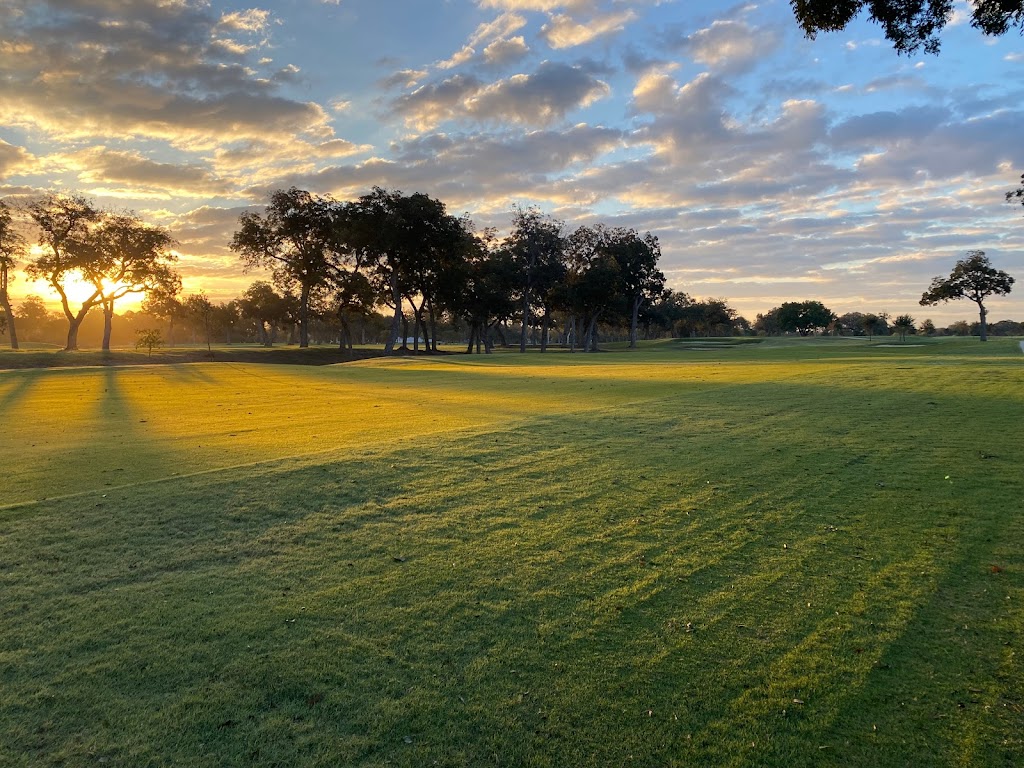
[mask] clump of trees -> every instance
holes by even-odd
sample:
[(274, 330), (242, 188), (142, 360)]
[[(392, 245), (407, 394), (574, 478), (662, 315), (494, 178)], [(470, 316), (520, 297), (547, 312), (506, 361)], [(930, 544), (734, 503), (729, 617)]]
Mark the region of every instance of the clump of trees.
[[(442, 202), (422, 193), (407, 194), (378, 187), (348, 203), (295, 188), (273, 192), (264, 210), (243, 213), (230, 243), (245, 269), (268, 270), (270, 279), (256, 279), (239, 298), (216, 304), (201, 291), (184, 297), (170, 233), (142, 222), (135, 214), (102, 210), (82, 196), (50, 194), (24, 207), (25, 216), (37, 229), (39, 246), (24, 267), (28, 275), (45, 281), (60, 298), (61, 313), (55, 316), (38, 297), (29, 297), (15, 310), (7, 292), (13, 270), (28, 254), (24, 240), (13, 228), (13, 211), (0, 201), (0, 326), (17, 348), (19, 327), (27, 340), (51, 340), (61, 321), (65, 327), (64, 349), (76, 349), (83, 326), (109, 350), (117, 302), (132, 293), (144, 295), (142, 311), (118, 316), (129, 332), (149, 329), (154, 319), (165, 324), (167, 345), (174, 347), (178, 331), (197, 343), (253, 341), (269, 346), (279, 341), (307, 345), (333, 343), (351, 351), (356, 343), (383, 343), (387, 353), (399, 348), (436, 353), (441, 336), (462, 341), (470, 352), (491, 352), (496, 343), (546, 351), (554, 343), (572, 350), (597, 351), (599, 338), (615, 338), (635, 347), (641, 337), (763, 334), (906, 335), (916, 332), (913, 317), (854, 312), (838, 316), (818, 300), (784, 302), (748, 323), (722, 298), (697, 298), (666, 288), (658, 237), (631, 229), (597, 224), (572, 228), (535, 208), (513, 208), (509, 235), (499, 238), (494, 230), (477, 231), (469, 217), (451, 215)], [(992, 267), (978, 250), (959, 263), (949, 278), (936, 278), (921, 304), (967, 297), (978, 304), (982, 322), (938, 329), (927, 319), (921, 333), (988, 333), (984, 298), (1007, 292), (1014, 279)], [(1002, 320), (997, 332), (1008, 332), (1018, 325)], [(99, 306), (102, 330), (90, 316)]]
[(410, 194), (378, 188), (352, 202), (343, 202), (295, 189), (274, 192), (265, 213), (244, 213), (231, 244), (247, 267), (266, 267), (272, 270), (273, 283), (254, 284), (243, 298), (243, 309), (257, 316), (265, 343), (270, 343), (267, 329), (286, 314), (287, 297), (296, 292), (299, 346), (308, 346), (311, 320), (334, 316), (342, 346), (352, 346), (351, 322), (381, 306), (391, 313), (391, 329), (384, 346), (387, 354), (412, 339), (413, 350), (437, 351), (438, 325), (447, 321), (467, 324), (470, 350), (490, 352), (497, 334), (507, 343), (505, 328), (518, 324), (520, 350), (524, 352), (539, 329), (541, 352), (547, 349), (556, 317), (563, 321), (563, 335), (572, 349), (596, 350), (599, 324), (607, 321), (629, 326), (630, 346), (636, 346), (643, 311), (661, 298), (666, 280), (657, 266), (661, 253), (657, 237), (626, 228), (582, 227), (568, 234), (563, 223), (535, 209), (514, 208), (510, 235), (498, 239), (493, 232), (476, 233), (471, 219), (449, 214), (443, 203), (422, 193)]
[(837, 316), (821, 302), (816, 300), (809, 300), (801, 302), (786, 302), (756, 317), (754, 329), (767, 335), (775, 335), (781, 333), (797, 333), (801, 336), (807, 336), (816, 333), (822, 333), (833, 327)]
[[(104, 319), (103, 350), (110, 350), (111, 325), (116, 302), (131, 293), (146, 293), (160, 286), (171, 287), (180, 284), (173, 265), (177, 258), (172, 249), (174, 241), (165, 230), (145, 224), (136, 214), (104, 211), (82, 196), (51, 193), (27, 205), (27, 213), (38, 230), (39, 254), (27, 263), (25, 271), (31, 278), (45, 281), (59, 297), (64, 316), (68, 323), (65, 350), (77, 350), (79, 329), (93, 307), (101, 307)], [(3, 270), (4, 304), (9, 305), (6, 295), (7, 274), (16, 256), (24, 256), (24, 246), (10, 231), (10, 210), (5, 206), (0, 213), (0, 243), (4, 244), (0, 266)], [(75, 283), (87, 286), (84, 297), (76, 301), (68, 290)], [(14, 320), (5, 307), (13, 345), (15, 341)]]

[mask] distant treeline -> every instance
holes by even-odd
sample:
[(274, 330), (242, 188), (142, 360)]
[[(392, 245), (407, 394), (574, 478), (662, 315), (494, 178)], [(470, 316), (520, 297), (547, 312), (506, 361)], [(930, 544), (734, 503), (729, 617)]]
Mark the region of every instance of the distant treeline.
[[(0, 329), (11, 341), (59, 344), (70, 350), (80, 343), (109, 349), (115, 330), (123, 347), (145, 331), (160, 330), (159, 343), (278, 343), (355, 345), (383, 344), (387, 353), (402, 347), (433, 353), (440, 343), (462, 343), (469, 352), (490, 352), (495, 345), (596, 351), (600, 341), (680, 336), (774, 335), (783, 333), (848, 335), (971, 334), (976, 329), (964, 321), (939, 330), (928, 319), (919, 325), (910, 317), (853, 313), (837, 316), (819, 301), (787, 302), (748, 322), (721, 298), (698, 299), (666, 287), (657, 236), (600, 224), (567, 230), (564, 223), (533, 208), (513, 208), (510, 234), (500, 239), (493, 230), (477, 231), (468, 218), (451, 216), (441, 202), (419, 193), (409, 195), (377, 188), (355, 201), (343, 202), (294, 188), (275, 192), (263, 213), (243, 213), (229, 247), (240, 256), (239, 269), (268, 269), (273, 279), (256, 281), (237, 299), (214, 304), (203, 292), (182, 296), (171, 233), (144, 223), (134, 214), (100, 210), (82, 196), (50, 194), (23, 207), (25, 225), (34, 227), (40, 247), (31, 255), (15, 224), (15, 211), (0, 201)], [(8, 283), (18, 266), (29, 276), (47, 282), (61, 300), (62, 313), (49, 312), (41, 298), (32, 295), (15, 307), (9, 299)], [(116, 302), (131, 294), (144, 296), (141, 312), (115, 312)], [(1021, 334), (1021, 324), (1005, 320), (988, 327), (992, 334)], [(85, 299), (73, 300), (70, 286), (85, 286)]]

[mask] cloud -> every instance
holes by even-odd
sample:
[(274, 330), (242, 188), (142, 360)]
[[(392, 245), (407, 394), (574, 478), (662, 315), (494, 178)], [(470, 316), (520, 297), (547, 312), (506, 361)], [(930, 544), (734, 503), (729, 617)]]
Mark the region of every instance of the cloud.
[(752, 27), (743, 21), (720, 20), (674, 43), (671, 47), (688, 53), (695, 61), (708, 67), (713, 71), (734, 74), (749, 71), (766, 59), (779, 47), (781, 37), (774, 29), (762, 27)]
[(457, 75), (437, 83), (426, 85), (395, 100), (392, 106), (394, 113), (404, 118), (409, 125), (420, 130), (426, 130), (449, 120), (501, 121), (536, 126), (548, 125), (563, 118), (572, 110), (587, 106), (610, 93), (609, 86), (589, 73), (584, 67), (544, 61), (532, 74), (518, 74), (487, 85), (471, 75)]
[(267, 28), (269, 16), (269, 10), (249, 9), (248, 10), (226, 13), (222, 15), (217, 26), (222, 29), (254, 33), (259, 32), (264, 32)]
[(34, 163), (34, 158), (25, 148), (13, 145), (1, 139), (0, 140), (0, 178), (5, 178), (20, 171), (29, 170)]
[(474, 48), (467, 45), (455, 53), (448, 59), (437, 62), (435, 66), (440, 69), (451, 69), (461, 65), (473, 59), (476, 53)]
[(597, 16), (584, 23), (577, 22), (569, 16), (562, 14), (552, 16), (549, 22), (542, 27), (540, 35), (551, 48), (558, 49), (570, 48), (588, 43), (598, 38), (622, 31), (626, 25), (638, 17), (632, 9), (618, 12)]
[(520, 60), (526, 56), (530, 50), (522, 36), (517, 36), (509, 39), (499, 39), (489, 44), (483, 51), (484, 60), (491, 65), (500, 66)]
[(77, 174), (78, 183), (94, 194), (96, 189), (117, 190), (124, 196), (139, 197), (189, 197), (197, 195), (224, 195), (234, 191), (230, 184), (218, 178), (210, 168), (199, 165), (156, 162), (136, 152), (111, 150), (104, 146), (97, 146), (70, 154), (53, 156), (46, 159), (47, 166), (54, 170), (68, 170)]
[(478, 0), (481, 8), (494, 8), (509, 11), (530, 11), (549, 12), (564, 8), (569, 9), (586, 9), (593, 6), (593, 0)]
[[(283, 183), (324, 190), (343, 198), (362, 194), (370, 186), (376, 184), (399, 189), (424, 191), (445, 200), (452, 208), (473, 205), (474, 216), (483, 215), (486, 223), (487, 211), (497, 208), (503, 215), (507, 212), (509, 199), (528, 197), (562, 202), (580, 199), (558, 181), (584, 171), (605, 155), (622, 147), (625, 135), (619, 129), (579, 124), (560, 130), (538, 130), (521, 133), (506, 131), (495, 133), (433, 133), (395, 143), (390, 147), (390, 159), (376, 157), (357, 164), (341, 165), (301, 175), (289, 176)], [(252, 191), (263, 195), (273, 187)]]
[(426, 70), (403, 69), (397, 71), (386, 77), (378, 81), (378, 85), (384, 89), (401, 88), (409, 88), (413, 86), (430, 73)]
[(491, 22), (480, 24), (466, 43), (470, 46), (477, 46), (481, 44), (507, 37), (526, 26), (526, 20), (523, 16), (513, 13), (503, 13)]
[(292, 100), (276, 93), (281, 84), (296, 82), (299, 70), (290, 64), (263, 76), (250, 56), (257, 44), (236, 37), (266, 32), (268, 12), (254, 9), (215, 16), (205, 4), (180, 2), (64, 2), (60, 0), (39, 0), (31, 14), (10, 14), (5, 20), (6, 41), (0, 54), (6, 75), (0, 90), (0, 122), (43, 133), (59, 141), (130, 136), (170, 141), (177, 146), (207, 145), (273, 133), (283, 138), (299, 134), (327, 136), (331, 131), (324, 111), (315, 104)]

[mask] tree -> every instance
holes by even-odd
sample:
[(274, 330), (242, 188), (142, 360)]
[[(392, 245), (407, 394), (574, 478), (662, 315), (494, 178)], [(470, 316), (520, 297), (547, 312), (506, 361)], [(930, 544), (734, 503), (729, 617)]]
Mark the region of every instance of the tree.
[(562, 235), (563, 223), (545, 215), (535, 208), (523, 209), (516, 206), (513, 213), (513, 228), (505, 244), (520, 274), (519, 297), (521, 317), (520, 352), (525, 352), (531, 319), (531, 308), (538, 303), (544, 305), (542, 340), (547, 334), (547, 327), (550, 317), (550, 303), (547, 299), (551, 290), (565, 278), (565, 241)]
[(901, 341), (905, 341), (907, 333), (915, 333), (915, 319), (907, 313), (896, 317), (893, 323), (893, 327), (900, 335)]
[(240, 229), (234, 234), (230, 248), (239, 254), (247, 268), (261, 267), (271, 269), (276, 283), (285, 290), (296, 283), (299, 287), (299, 347), (306, 348), (309, 344), (310, 299), (314, 289), (327, 282), (344, 257), (345, 248), (339, 223), (340, 205), (330, 197), (322, 197), (293, 187), (287, 190), (278, 190), (273, 193), (263, 215), (249, 211), (240, 215)]
[(1022, 173), (1020, 185), (1017, 189), (1007, 192), (1005, 196), (1007, 201), (1011, 203), (1015, 201), (1019, 202), (1024, 206), (1024, 175)]
[(835, 315), (819, 301), (806, 301), (802, 302), (785, 302), (778, 308), (777, 321), (781, 330), (789, 332), (795, 331), (804, 336), (825, 328), (835, 319)]
[(89, 246), (92, 253), (91, 264), (83, 271), (99, 294), (104, 317), (102, 349), (109, 352), (115, 302), (132, 293), (165, 292), (181, 283), (172, 265), (178, 257), (170, 250), (175, 241), (166, 230), (143, 223), (136, 215), (107, 213), (100, 216), (99, 223), (89, 234)]
[(208, 353), (212, 354), (211, 339), (214, 310), (214, 306), (203, 290), (187, 296), (183, 302), (186, 314), (204, 329)]
[(939, 303), (966, 298), (976, 303), (979, 309), (980, 327), (980, 338), (983, 342), (987, 340), (987, 311), (983, 302), (991, 295), (1008, 295), (1015, 280), (1005, 272), (994, 269), (983, 251), (975, 250), (968, 252), (967, 257), (958, 261), (948, 277), (934, 277), (929, 288), (922, 296), (920, 302), (921, 306), (933, 306)]
[(19, 349), (15, 318), (11, 305), (8, 290), (10, 278), (10, 273), (17, 264), (17, 259), (23, 256), (25, 249), (25, 243), (23, 239), (13, 228), (13, 216), (11, 210), (4, 202), (0, 200), (0, 307), (3, 311), (2, 319), (8, 333), (11, 348), (15, 350)]
[[(418, 339), (420, 326), (428, 336), (423, 311), (433, 313), (442, 289), (458, 271), (451, 267), (464, 257), (470, 240), (465, 221), (446, 213), (444, 204), (422, 193), (408, 195), (375, 187), (370, 193), (345, 206), (339, 226), (354, 257), (354, 269), (366, 269), (380, 302), (393, 310), (391, 331), (385, 345), (385, 354), (392, 353), (403, 322), (403, 307), (407, 301), (413, 309), (414, 334)], [(402, 332), (403, 345), (407, 334)]]
[(175, 273), (168, 276), (170, 279), (151, 288), (147, 294), (142, 304), (142, 311), (159, 319), (164, 319), (168, 321), (168, 345), (174, 348), (174, 334), (175, 320), (185, 317), (185, 309), (178, 297), (182, 287), (180, 277)]
[(283, 296), (277, 293), (272, 285), (266, 281), (255, 281), (247, 288), (239, 302), (242, 315), (255, 321), (261, 342), (266, 347), (273, 346), (273, 329), (285, 322), (288, 315), (288, 300)]
[(17, 308), (16, 315), (18, 326), (22, 329), (25, 339), (31, 341), (42, 341), (50, 334), (51, 328), (61, 321), (60, 315), (48, 310), (42, 298), (34, 294), (25, 297)]
[(161, 332), (157, 329), (140, 329), (136, 331), (135, 350), (146, 349), (150, 357), (153, 349), (162, 347), (163, 343)]
[(657, 267), (661, 254), (658, 238), (649, 232), (642, 237), (633, 229), (616, 229), (610, 231), (607, 247), (619, 265), (623, 292), (629, 303), (628, 307), (630, 324), (630, 349), (637, 348), (637, 329), (640, 310), (646, 304), (660, 297), (665, 287), (665, 276)]
[(775, 307), (767, 312), (757, 314), (753, 328), (760, 334), (769, 335), (776, 335), (781, 334), (782, 330), (779, 324), (778, 318), (779, 308)]
[[(885, 36), (899, 53), (910, 54), (923, 47), (927, 53), (938, 53), (940, 46), (939, 34), (952, 17), (953, 0), (790, 0), (798, 23), (808, 37), (813, 40), (819, 31), (838, 31), (848, 26), (854, 18), (867, 8), (870, 20), (883, 28)], [(1017, 27), (1024, 31), (1024, 0), (973, 0), (971, 25), (988, 36), (1004, 35), (1011, 27)]]
[(470, 325), (467, 353), (472, 353), (475, 345), (477, 353), (491, 354), (492, 349), (491, 334), (495, 327), (513, 316), (516, 309), (514, 294), (519, 283), (519, 274), (511, 253), (504, 247), (489, 248), (492, 232), (485, 232), (484, 238), (477, 241), (477, 247), (467, 261), (467, 277), (457, 313)]
[(684, 317), (688, 306), (694, 302), (688, 294), (670, 289), (664, 289), (660, 297), (641, 311), (642, 322), (645, 326), (645, 333), (650, 334), (652, 327), (660, 332), (667, 332), (671, 333), (676, 323)]
[(372, 312), (376, 299), (376, 295), (368, 278), (360, 272), (353, 270), (342, 270), (332, 279), (332, 291), (327, 302), (329, 309), (338, 320), (339, 336), (339, 349), (353, 351), (353, 341), (350, 321), (356, 317), (366, 317)]
[[(91, 236), (91, 229), (102, 215), (87, 198), (76, 195), (63, 195), (51, 193), (28, 205), (29, 214), (40, 229), (39, 242), (43, 252), (28, 264), (26, 271), (32, 278), (45, 280), (60, 298), (63, 312), (68, 324), (66, 351), (76, 350), (78, 333), (81, 323), (92, 308), (103, 301), (102, 289), (95, 286), (89, 278), (98, 265), (97, 256)], [(93, 287), (75, 310), (72, 306), (66, 287), (77, 278), (86, 282)]]
[(926, 319), (920, 323), (919, 331), (922, 335), (931, 336), (935, 335), (937, 331), (936, 327), (931, 319)]
[(730, 307), (724, 298), (709, 298), (691, 303), (685, 308), (683, 316), (675, 325), (674, 330), (677, 337), (704, 335), (708, 337), (715, 336), (729, 336), (733, 334), (737, 317), (736, 311)]
[(225, 343), (232, 344), (232, 333), (241, 317), (241, 310), (240, 303), (236, 300), (216, 304), (212, 306), (211, 323), (212, 327), (218, 331), (223, 332)]
[(959, 320), (949, 325), (944, 331), (945, 335), (960, 336), (967, 336), (971, 334), (971, 329), (970, 324), (965, 321)]

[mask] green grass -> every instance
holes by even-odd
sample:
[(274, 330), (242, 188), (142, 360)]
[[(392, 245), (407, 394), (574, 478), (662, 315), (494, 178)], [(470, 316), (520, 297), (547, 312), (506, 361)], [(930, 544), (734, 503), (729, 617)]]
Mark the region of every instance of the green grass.
[(886, 348), (865, 341), (779, 340), (707, 351), (665, 342), (635, 353), (515, 355), (377, 360), (327, 367), (204, 364), (0, 373), (4, 478), (0, 483), (0, 765), (517, 766), (1015, 766), (1024, 763), (1024, 675), (1019, 661), (1024, 622), (1024, 448), (1019, 433), (1024, 411), (1024, 358), (1016, 340), (940, 340), (923, 347)]

